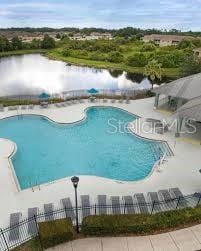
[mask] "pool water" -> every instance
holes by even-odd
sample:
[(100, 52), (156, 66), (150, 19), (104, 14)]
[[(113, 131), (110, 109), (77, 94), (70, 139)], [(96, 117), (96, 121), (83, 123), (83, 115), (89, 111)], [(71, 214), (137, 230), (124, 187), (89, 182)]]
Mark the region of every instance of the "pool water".
[[(23, 189), (62, 178), (75, 175), (93, 175), (123, 181), (136, 181), (145, 178), (150, 172), (155, 162), (163, 153), (164, 149), (164, 143), (146, 140), (138, 137), (133, 134), (128, 130), (122, 130), (128, 123), (136, 119), (136, 116), (130, 114), (122, 110), (115, 108), (108, 108), (94, 107), (88, 109), (86, 113), (86, 119), (78, 123), (68, 124), (63, 125), (52, 122), (45, 118), (40, 116), (26, 115), (4, 119), (0, 121), (0, 137), (9, 139), (13, 141), (17, 144), (17, 151), (12, 159), (14, 167), (21, 189)], [(116, 129), (119, 120), (121, 124), (119, 130)]]

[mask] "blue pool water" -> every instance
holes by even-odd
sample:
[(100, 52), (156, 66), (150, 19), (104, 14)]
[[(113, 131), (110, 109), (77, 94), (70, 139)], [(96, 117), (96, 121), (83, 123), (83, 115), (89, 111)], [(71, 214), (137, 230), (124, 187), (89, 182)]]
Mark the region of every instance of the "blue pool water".
[[(136, 136), (127, 130), (123, 132), (123, 126), (137, 118), (136, 117), (122, 110), (115, 108), (102, 108), (94, 107), (87, 110), (86, 119), (81, 122), (68, 125), (62, 125), (54, 123), (41, 116), (24, 115), (23, 117), (13, 117), (6, 119), (0, 121), (0, 137), (9, 139), (15, 142), (18, 148), (16, 153), (12, 159), (15, 171), (20, 185), (22, 189), (74, 175), (93, 175), (113, 179), (124, 181), (135, 181), (145, 178), (150, 172), (155, 162), (165, 149), (162, 143), (145, 140)], [(120, 130), (115, 131), (118, 121), (121, 121), (121, 125)]]

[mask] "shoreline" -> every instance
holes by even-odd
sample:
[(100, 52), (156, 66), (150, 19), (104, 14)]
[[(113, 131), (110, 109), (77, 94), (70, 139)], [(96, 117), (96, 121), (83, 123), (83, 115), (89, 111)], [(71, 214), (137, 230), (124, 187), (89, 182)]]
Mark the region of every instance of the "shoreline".
[[(72, 64), (77, 66), (94, 68), (111, 70), (124, 71), (130, 73), (134, 73), (143, 74), (144, 68), (145, 67), (132, 67), (121, 64), (114, 63), (101, 61), (96, 61), (85, 59), (76, 58), (70, 57), (65, 57), (61, 55), (60, 54), (55, 48), (54, 50), (48, 51), (44, 54), (50, 59), (53, 60), (63, 61), (63, 62)], [(166, 78), (170, 78), (172, 80), (176, 79), (180, 77), (179, 70), (178, 68), (163, 68), (163, 70), (162, 77)]]
[[(120, 64), (108, 62), (100, 61), (96, 61), (85, 59), (76, 58), (70, 57), (65, 57), (59, 54), (58, 49), (48, 50), (50, 49), (28, 49), (26, 50), (18, 50), (14, 51), (0, 52), (0, 58), (12, 56), (24, 55), (29, 54), (41, 54), (52, 60), (55, 60), (71, 64), (76, 66), (93, 68), (110, 70), (117, 71), (124, 71), (128, 73), (132, 73), (143, 74), (144, 68), (142, 67), (131, 67), (124, 64)], [(177, 68), (163, 68), (163, 70), (162, 77), (167, 78), (171, 80), (174, 80), (180, 77), (179, 69)]]
[(48, 53), (48, 50), (44, 49), (29, 49), (25, 50), (20, 50), (12, 51), (0, 52), (0, 58), (14, 56), (20, 55), (33, 54), (44, 54)]

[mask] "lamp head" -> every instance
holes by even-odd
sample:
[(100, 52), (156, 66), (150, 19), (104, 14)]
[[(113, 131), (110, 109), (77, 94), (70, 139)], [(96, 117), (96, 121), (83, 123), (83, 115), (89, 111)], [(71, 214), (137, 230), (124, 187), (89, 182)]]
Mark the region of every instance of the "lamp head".
[(73, 184), (74, 188), (77, 188), (79, 180), (79, 177), (75, 176), (71, 178), (71, 180)]

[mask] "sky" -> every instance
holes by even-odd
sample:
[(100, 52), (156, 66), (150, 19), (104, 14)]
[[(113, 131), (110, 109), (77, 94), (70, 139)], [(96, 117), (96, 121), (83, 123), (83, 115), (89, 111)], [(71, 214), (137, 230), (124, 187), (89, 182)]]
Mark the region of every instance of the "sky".
[(174, 28), (182, 30), (188, 30), (201, 31), (201, 0), (119, 0), (45, 0), (41, 1), (37, 0), (0, 0), (0, 27), (6, 28), (9, 27), (65, 27), (92, 27), (115, 28), (119, 28), (129, 26), (143, 28), (149, 28), (170, 29)]

